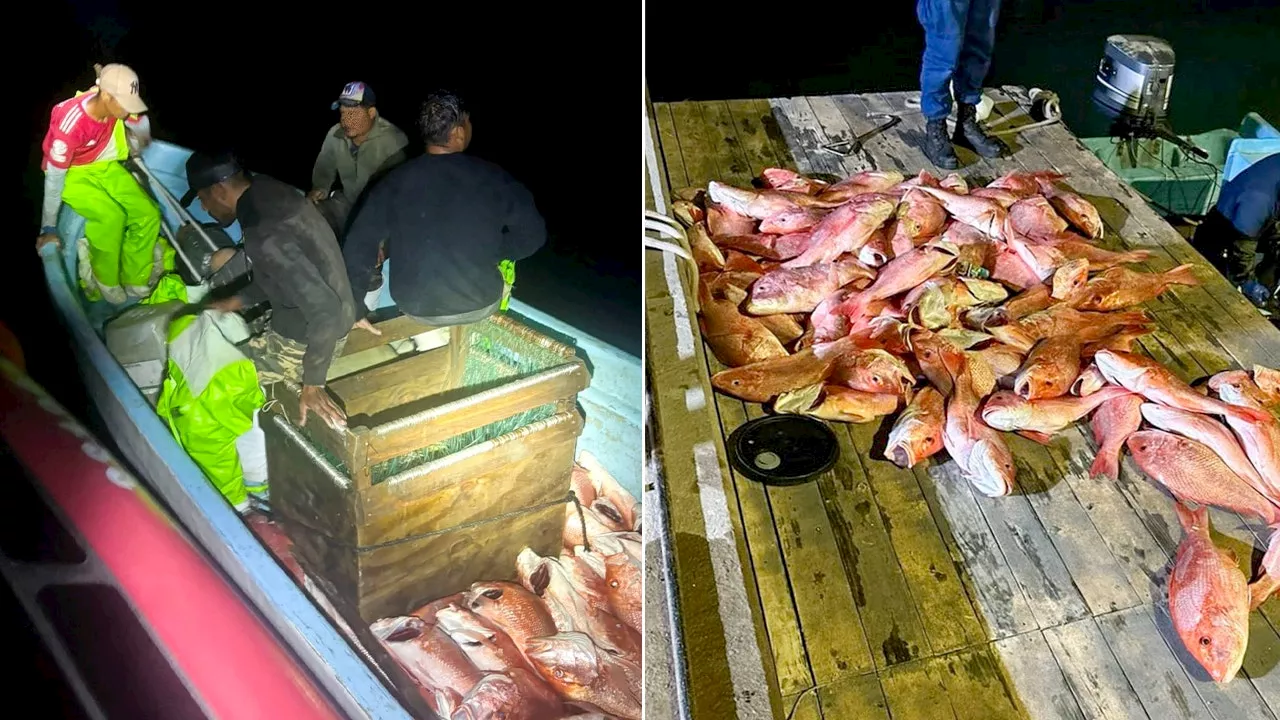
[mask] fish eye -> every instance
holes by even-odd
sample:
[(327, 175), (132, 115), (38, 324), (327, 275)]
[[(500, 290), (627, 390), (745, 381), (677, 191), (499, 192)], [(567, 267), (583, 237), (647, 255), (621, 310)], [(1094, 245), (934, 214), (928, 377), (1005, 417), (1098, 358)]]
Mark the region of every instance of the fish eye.
[(615, 589), (619, 587), (620, 583), (616, 579), (609, 582), (610, 587), (615, 588)]
[(503, 594), (503, 589), (491, 589), (483, 592), (482, 594), (486, 597), (496, 600), (501, 598)]
[(553, 674), (558, 678), (563, 678), (564, 676), (564, 671), (558, 668), (553, 671)]
[(1201, 646), (1208, 646), (1212, 644), (1211, 638), (1206, 636), (1207, 637), (1201, 637), (1199, 640)]

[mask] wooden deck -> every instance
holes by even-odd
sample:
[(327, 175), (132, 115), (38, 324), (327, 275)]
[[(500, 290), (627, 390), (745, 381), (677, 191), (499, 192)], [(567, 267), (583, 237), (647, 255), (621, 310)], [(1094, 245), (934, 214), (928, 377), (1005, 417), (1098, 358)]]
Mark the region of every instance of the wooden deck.
[[(726, 465), (722, 438), (762, 408), (711, 392), (708, 376), (721, 368), (699, 339), (691, 292), (695, 279), (684, 260), (649, 250), (646, 261), (648, 363), (670, 524), (681, 624), (689, 654), (688, 703), (694, 718), (1152, 718), (1276, 719), (1280, 712), (1280, 601), (1273, 599), (1251, 615), (1251, 639), (1243, 671), (1233, 683), (1216, 687), (1183, 649), (1166, 616), (1165, 578), (1181, 534), (1171, 500), (1126, 459), (1119, 483), (1088, 478), (1094, 447), (1087, 427), (1070, 429), (1047, 448), (1006, 433), (1019, 465), (1019, 495), (993, 500), (973, 493), (949, 461), (905, 471), (869, 453), (881, 424), (834, 425), (841, 444), (840, 464), (816, 482), (793, 488), (766, 488), (738, 476)], [(916, 92), (774, 99), (653, 104), (657, 158), (670, 189), (705, 185), (712, 179), (744, 186), (769, 165), (843, 176), (867, 169), (897, 169), (909, 176), (924, 168), (943, 176), (915, 146), (924, 122), (906, 103)], [(1106, 246), (1154, 250), (1143, 270), (1157, 271), (1195, 261), (1204, 286), (1176, 288), (1147, 306), (1159, 323), (1143, 349), (1187, 380), (1254, 363), (1280, 367), (1280, 332), (1266, 321), (1171, 228), (1059, 124), (1003, 138), (1017, 151), (1009, 158), (987, 162), (961, 150), (962, 175), (979, 185), (1012, 169), (1055, 169), (1068, 175), (1066, 183), (1097, 206), (1107, 226)], [(1247, 562), (1265, 547), (1265, 529), (1214, 510), (1215, 540)], [(868, 113), (901, 113), (901, 125), (866, 142), (866, 152), (845, 158), (822, 148), (882, 124)], [(1019, 88), (998, 89), (995, 116), (1025, 116), (1016, 99)], [(757, 639), (759, 658), (746, 645)]]

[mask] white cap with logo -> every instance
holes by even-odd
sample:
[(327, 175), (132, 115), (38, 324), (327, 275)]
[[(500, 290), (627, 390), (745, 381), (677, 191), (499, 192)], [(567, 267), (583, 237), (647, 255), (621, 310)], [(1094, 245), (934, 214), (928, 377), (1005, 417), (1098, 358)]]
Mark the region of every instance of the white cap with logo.
[(139, 94), (139, 83), (137, 74), (127, 65), (113, 63), (105, 65), (94, 65), (97, 75), (96, 87), (107, 93), (118, 101), (124, 110), (132, 114), (147, 112), (147, 106), (142, 100)]

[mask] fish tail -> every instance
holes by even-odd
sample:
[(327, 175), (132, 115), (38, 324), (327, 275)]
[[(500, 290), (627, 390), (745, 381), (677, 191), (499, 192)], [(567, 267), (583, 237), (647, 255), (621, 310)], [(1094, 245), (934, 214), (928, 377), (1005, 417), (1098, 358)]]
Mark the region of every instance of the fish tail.
[(1163, 279), (1166, 284), (1177, 284), (1191, 286), (1195, 286), (1201, 283), (1193, 271), (1194, 265), (1189, 263), (1170, 270), (1163, 274)]
[(1120, 454), (1117, 448), (1104, 447), (1100, 447), (1090, 468), (1090, 477), (1097, 477), (1103, 476), (1114, 480), (1118, 479)]
[(1180, 501), (1175, 501), (1175, 509), (1183, 529), (1189, 534), (1202, 531), (1207, 532), (1209, 527), (1208, 507), (1201, 506), (1193, 510)]

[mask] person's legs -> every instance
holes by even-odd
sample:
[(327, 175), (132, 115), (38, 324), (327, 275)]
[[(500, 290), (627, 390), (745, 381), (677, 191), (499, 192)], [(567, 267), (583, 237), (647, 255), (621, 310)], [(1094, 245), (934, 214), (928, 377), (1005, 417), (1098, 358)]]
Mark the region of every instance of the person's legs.
[(958, 104), (957, 121), (953, 141), (958, 145), (969, 148), (984, 157), (993, 158), (1001, 154), (1003, 147), (1000, 142), (989, 136), (983, 131), (976, 118), (976, 106), (982, 98), (982, 87), (990, 67), (1001, 0), (971, 0), (965, 25), (964, 39), (958, 59), (954, 79), (955, 98)]
[[(120, 258), (126, 223), (126, 210), (113, 199), (100, 180), (101, 169), (91, 167), (74, 167), (67, 173), (62, 200), (86, 220), (84, 237), (87, 242), (87, 253), (82, 254), (80, 273), (81, 286), (90, 302), (104, 299), (114, 304), (123, 303), (127, 298), (120, 280)], [(88, 267), (83, 267), (87, 259)]]
[[(302, 385), (302, 366), (307, 347), (302, 343), (283, 336), (271, 329), (266, 331), (246, 341), (240, 348), (254, 363), (261, 384), (266, 387), (282, 380), (298, 385)], [(335, 346), (333, 357), (336, 358), (342, 354), (346, 341), (344, 336)]]
[(160, 236), (161, 215), (159, 206), (126, 169), (119, 163), (112, 162), (106, 167), (101, 175), (103, 185), (124, 210), (126, 219), (121, 252), (121, 280), (127, 293), (135, 297), (144, 297), (149, 293), (152, 280), (160, 274), (163, 257), (162, 252), (157, 254), (157, 246)]
[(1212, 208), (1205, 216), (1197, 228), (1191, 240), (1193, 247), (1209, 261), (1220, 273), (1230, 278), (1232, 273), (1227, 258), (1229, 250), (1239, 236), (1239, 234), (1217, 208)]
[(922, 59), (920, 75), (921, 95), (921, 111), (926, 121), (926, 131), (922, 150), (933, 164), (946, 169), (958, 168), (958, 162), (946, 133), (946, 120), (952, 109), (950, 85), (957, 66), (964, 38), (964, 28), (968, 12), (969, 0), (917, 0), (917, 15), (925, 34), (925, 48)]

